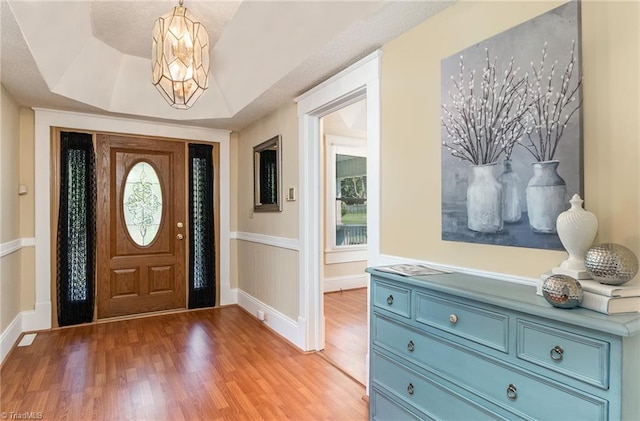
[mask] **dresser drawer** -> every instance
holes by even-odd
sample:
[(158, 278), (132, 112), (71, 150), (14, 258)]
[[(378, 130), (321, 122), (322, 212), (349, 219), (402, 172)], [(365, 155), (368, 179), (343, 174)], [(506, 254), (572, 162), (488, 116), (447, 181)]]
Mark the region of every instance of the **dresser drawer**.
[[(507, 419), (469, 400), (438, 383), (379, 353), (375, 352), (372, 355), (372, 366), (374, 371), (381, 374), (373, 380), (374, 385), (380, 386), (396, 398), (423, 412), (434, 419), (451, 420), (484, 420)], [(401, 417), (391, 417), (395, 420), (406, 419)]]
[(372, 389), (370, 395), (370, 419), (382, 421), (391, 420), (395, 421), (402, 420), (412, 420), (419, 421), (426, 418), (422, 415), (417, 415), (411, 412), (403, 405), (398, 404), (379, 392), (375, 389)]
[(386, 318), (374, 315), (371, 327), (371, 339), (374, 344), (391, 352), (400, 355), (414, 363), (425, 366), (432, 366), (438, 362), (440, 358), (444, 358), (447, 356), (438, 354), (443, 348), (447, 342), (443, 339), (430, 335), (425, 334), (415, 329)]
[(610, 347), (608, 342), (595, 339), (524, 320), (517, 319), (517, 356), (521, 359), (599, 387), (607, 390), (609, 386), (609, 373)]
[[(376, 316), (373, 320), (372, 339), (377, 346), (387, 349), (429, 369), (453, 384), (463, 385), (473, 393), (524, 418), (530, 416), (536, 419), (579, 420), (606, 420), (608, 404), (606, 400), (589, 395), (527, 372), (509, 367), (507, 363), (473, 351), (466, 347), (427, 333), (422, 333), (383, 317)], [(373, 365), (373, 381), (388, 382), (390, 376), (398, 375), (381, 369)], [(509, 384), (515, 387), (515, 399), (509, 398), (508, 393)], [(410, 341), (412, 346), (407, 346)]]
[(407, 318), (411, 318), (410, 305), (410, 299), (411, 295), (409, 289), (378, 282), (374, 280), (372, 287), (372, 303), (375, 307), (383, 309)]
[(508, 353), (508, 339), (509, 319), (506, 314), (487, 310), (468, 305), (461, 302), (453, 301), (418, 292), (416, 296), (416, 321), (445, 331), (500, 351)]

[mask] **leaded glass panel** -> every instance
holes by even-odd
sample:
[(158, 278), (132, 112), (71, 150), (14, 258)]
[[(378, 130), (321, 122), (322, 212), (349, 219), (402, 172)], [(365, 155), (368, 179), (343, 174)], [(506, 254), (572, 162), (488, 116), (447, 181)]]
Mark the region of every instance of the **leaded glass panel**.
[(123, 210), (125, 222), (128, 232), (134, 242), (141, 246), (148, 246), (153, 242), (158, 233), (162, 217), (162, 187), (156, 171), (148, 162), (141, 161), (133, 166), (126, 177), (123, 199)]

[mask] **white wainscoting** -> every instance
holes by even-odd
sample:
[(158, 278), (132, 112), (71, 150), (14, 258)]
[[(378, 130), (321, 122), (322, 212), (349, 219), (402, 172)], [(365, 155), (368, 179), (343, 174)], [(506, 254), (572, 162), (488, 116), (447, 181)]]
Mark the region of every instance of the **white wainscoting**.
[(298, 314), (299, 305), (295, 305), (297, 301), (299, 240), (295, 239), (245, 232), (232, 232), (229, 238), (240, 240), (237, 249), (238, 266), (237, 271), (238, 279), (237, 304), (254, 316), (258, 318), (258, 311), (263, 312), (265, 317), (264, 323), (276, 332), (292, 343), (302, 348), (300, 329), (304, 329), (306, 323), (292, 319), (292, 314)]
[[(18, 313), (7, 327), (0, 335), (0, 364), (1, 364), (23, 332), (28, 331), (31, 323), (29, 318), (35, 311), (31, 310)], [(0, 244), (0, 258), (9, 255), (26, 247), (35, 247), (35, 238), (21, 238)]]

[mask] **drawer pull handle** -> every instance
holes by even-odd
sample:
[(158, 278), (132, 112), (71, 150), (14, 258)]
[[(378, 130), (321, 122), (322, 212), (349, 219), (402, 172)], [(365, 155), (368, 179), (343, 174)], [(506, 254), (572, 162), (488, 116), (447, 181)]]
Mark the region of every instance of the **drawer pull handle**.
[(407, 349), (409, 352), (413, 352), (415, 348), (415, 345), (413, 341), (411, 340), (410, 340), (407, 345)]
[(413, 395), (414, 393), (414, 387), (412, 383), (409, 383), (408, 387), (407, 385), (407, 392), (409, 395)]
[(458, 316), (454, 314), (452, 314), (449, 316), (449, 320), (452, 324), (456, 324), (458, 320)]
[(511, 384), (509, 384), (509, 385), (506, 392), (508, 399), (512, 400), (516, 400), (517, 398), (517, 390), (515, 385)]
[(389, 295), (387, 298), (387, 303), (388, 305), (392, 305), (394, 300), (393, 295)]
[(557, 361), (561, 361), (563, 358), (563, 353), (564, 351), (562, 347), (558, 345), (555, 346), (555, 347), (550, 350), (550, 356), (552, 360)]

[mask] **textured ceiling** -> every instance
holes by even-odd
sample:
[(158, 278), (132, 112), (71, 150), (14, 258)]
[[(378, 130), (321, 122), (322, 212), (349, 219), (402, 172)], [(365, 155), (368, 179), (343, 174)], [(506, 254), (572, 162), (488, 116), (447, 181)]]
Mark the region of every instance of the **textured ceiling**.
[(321, 82), (407, 30), (444, 9), (451, 2), (435, 1), (201, 1), (185, 0), (184, 5), (207, 27), (212, 47), (211, 86), (190, 110), (174, 110), (167, 104), (150, 82), (151, 28), (158, 17), (172, 10), (178, 3), (170, 1), (106, 1), (102, 0), (55, 2), (44, 0), (2, 0), (1, 19), (1, 82), (22, 106), (60, 109), (234, 130), (240, 129)]

